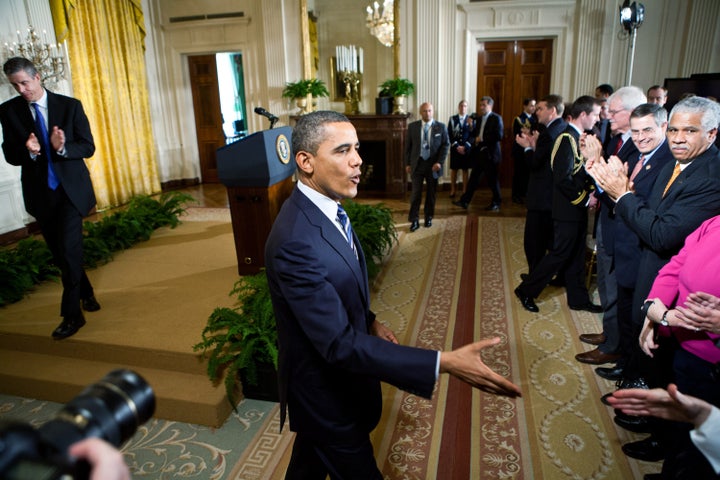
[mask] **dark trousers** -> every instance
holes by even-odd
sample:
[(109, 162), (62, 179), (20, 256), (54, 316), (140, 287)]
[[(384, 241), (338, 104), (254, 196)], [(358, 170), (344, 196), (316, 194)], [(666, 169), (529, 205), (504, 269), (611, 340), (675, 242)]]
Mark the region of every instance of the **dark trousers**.
[(512, 152), (513, 162), (512, 194), (513, 200), (517, 199), (521, 199), (525, 197), (527, 193), (529, 178), (529, 168), (525, 156), (524, 149), (516, 144), (514, 144)]
[(553, 239), (553, 220), (551, 211), (533, 210), (528, 210), (526, 214), (526, 220), (524, 234), (524, 250), (528, 266), (529, 272), (532, 272), (539, 262), (552, 247)]
[(382, 475), (377, 466), (369, 436), (357, 443), (341, 444), (324, 444), (298, 433), (293, 444), (293, 449), (285, 480), (325, 480), (328, 474), (332, 480), (382, 480)]
[[(692, 425), (674, 422), (669, 422), (662, 433), (661, 441), (666, 451), (666, 455), (662, 470), (662, 478), (675, 479), (713, 479), (718, 478), (710, 464), (692, 442), (689, 435)], [(675, 354), (673, 362), (674, 381), (682, 393), (691, 395), (704, 400), (716, 406), (720, 406), (720, 383), (712, 378), (711, 372), (713, 365), (680, 348)]]
[[(617, 352), (609, 351), (605, 353), (618, 353), (622, 356), (617, 365), (619, 367), (625, 368), (627, 361), (633, 353), (634, 349), (634, 345), (638, 345), (638, 337), (633, 338), (634, 329), (633, 328), (632, 311), (633, 305), (634, 287), (626, 287), (619, 285), (617, 287), (617, 326), (618, 340), (617, 345), (618, 347)], [(640, 375), (635, 374), (635, 378)]]
[(542, 259), (518, 288), (520, 292), (529, 297), (536, 298), (558, 272), (562, 272), (566, 287), (568, 304), (572, 306), (583, 306), (590, 301), (584, 278), (585, 266), (587, 219), (583, 221), (564, 221), (554, 220), (554, 239), (552, 248)]
[(408, 219), (411, 222), (419, 220), (419, 211), (422, 198), (423, 183), (426, 183), (426, 195), (424, 207), (424, 214), (426, 220), (433, 217), (435, 209), (437, 180), (433, 175), (432, 166), (434, 162), (432, 159), (426, 160), (419, 159), (417, 166), (411, 175), (411, 188), (410, 207)]
[(461, 196), (460, 201), (467, 204), (471, 202), (475, 192), (484, 173), (485, 174), (492, 193), (492, 203), (499, 206), (501, 203), (501, 197), (498, 172), (498, 166), (493, 161), (489, 159), (487, 155), (484, 151), (480, 151), (478, 160), (476, 160), (477, 164), (472, 169), (468, 181), (468, 185), (463, 195)]
[(53, 256), (54, 262), (60, 268), (63, 287), (63, 291), (60, 315), (64, 317), (76, 317), (81, 315), (80, 299), (88, 298), (93, 295), (93, 289), (83, 267), (83, 253), (82, 216), (69, 199), (61, 185), (54, 192), (48, 188), (47, 207), (36, 216), (44, 238)]

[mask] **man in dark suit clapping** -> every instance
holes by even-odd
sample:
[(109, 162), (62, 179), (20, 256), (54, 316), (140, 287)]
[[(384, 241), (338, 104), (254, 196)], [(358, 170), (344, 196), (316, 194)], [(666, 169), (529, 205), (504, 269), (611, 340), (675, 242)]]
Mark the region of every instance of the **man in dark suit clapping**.
[(561, 272), (565, 282), (568, 305), (572, 310), (584, 310), (599, 314), (601, 307), (591, 302), (584, 279), (587, 224), (587, 207), (589, 195), (593, 188), (591, 177), (584, 171), (584, 160), (580, 153), (580, 145), (584, 140), (585, 132), (591, 129), (598, 117), (600, 108), (596, 99), (588, 96), (581, 96), (573, 103), (570, 112), (571, 119), (565, 131), (557, 137), (551, 156), (551, 167), (553, 178), (553, 201), (552, 208), (554, 239), (551, 249), (515, 290), (516, 295), (525, 309), (532, 312), (540, 311), (534, 300), (549, 283), (555, 275)]
[(426, 196), (424, 208), (425, 227), (431, 227), (435, 208), (437, 180), (442, 174), (442, 168), (449, 151), (450, 145), (447, 129), (444, 124), (433, 119), (434, 110), (431, 103), (425, 102), (420, 107), (421, 119), (411, 123), (408, 127), (406, 142), (405, 161), (406, 171), (411, 177), (412, 186), (408, 219), (410, 223), (410, 231), (413, 232), (419, 228), (419, 210), (422, 197), (423, 183), (426, 183)]
[(84, 159), (93, 155), (95, 148), (89, 122), (79, 100), (50, 92), (44, 88), (39, 74), (34, 64), (25, 58), (15, 57), (4, 63), (4, 73), (19, 95), (0, 105), (0, 120), (3, 132), (3, 150), (7, 163), (22, 167), (21, 181), (26, 210), (36, 218), (56, 264), (62, 272), (63, 295), (60, 314), (64, 319), (51, 335), (57, 340), (69, 337), (86, 323), (81, 310), (94, 311), (101, 309), (83, 267), (82, 220), (96, 204), (92, 183)]
[(529, 169), (529, 179), (526, 204), (527, 210), (524, 234), (524, 250), (530, 273), (552, 246), (553, 236), (552, 206), (553, 184), (552, 170), (550, 166), (553, 147), (556, 139), (567, 127), (566, 122), (562, 120), (564, 106), (562, 96), (552, 94), (544, 97), (537, 103), (536, 112), (539, 123), (544, 127), (539, 134), (537, 130), (531, 134), (525, 133), (516, 136), (516, 143), (524, 149), (524, 155)]

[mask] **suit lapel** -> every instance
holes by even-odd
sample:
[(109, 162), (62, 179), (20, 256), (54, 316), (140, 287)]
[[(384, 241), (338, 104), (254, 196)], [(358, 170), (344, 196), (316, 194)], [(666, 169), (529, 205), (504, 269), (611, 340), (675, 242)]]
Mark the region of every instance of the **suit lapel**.
[(345, 263), (352, 272), (363, 295), (363, 303), (369, 308), (369, 297), (366, 268), (364, 255), (358, 239), (353, 231), (353, 235), (358, 252), (358, 258), (356, 258), (354, 253), (346, 239), (343, 235), (331, 221), (322, 213), (318, 207), (296, 188), (296, 191), (300, 205), (299, 209), (305, 213), (310, 223), (319, 229), (322, 237), (329, 247), (339, 254)]

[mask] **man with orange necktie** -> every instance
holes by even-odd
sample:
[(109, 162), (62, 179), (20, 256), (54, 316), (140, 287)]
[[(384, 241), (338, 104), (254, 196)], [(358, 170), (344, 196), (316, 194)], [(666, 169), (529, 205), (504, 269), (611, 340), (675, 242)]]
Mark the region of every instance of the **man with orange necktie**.
[[(668, 379), (656, 377), (672, 370), (666, 365), (656, 365), (657, 359), (649, 359), (640, 349), (637, 341), (645, 319), (641, 310), (657, 273), (682, 247), (686, 237), (704, 221), (720, 213), (720, 151), (714, 145), (720, 120), (720, 104), (701, 97), (689, 97), (677, 103), (671, 111), (667, 131), (667, 139), (675, 162), (668, 162), (662, 169), (646, 201), (633, 193), (622, 164), (617, 158), (610, 158), (609, 162), (603, 161), (596, 152), (583, 151), (589, 159), (586, 168), (596, 181), (615, 202), (615, 212), (642, 241), (642, 251), (632, 307), (633, 346), (634, 350), (623, 371), (623, 378), (618, 387), (638, 386), (644, 377), (650, 387), (659, 386)], [(643, 460), (657, 460), (662, 458), (662, 449), (656, 437), (652, 436), (647, 439), (624, 445), (622, 450), (630, 456)], [(672, 178), (676, 166), (682, 171), (676, 178)]]
[(36, 67), (28, 59), (16, 57), (8, 60), (3, 67), (4, 73), (19, 95), (0, 105), (0, 120), (3, 132), (3, 150), (7, 163), (22, 167), (21, 181), (26, 210), (38, 221), (44, 238), (62, 275), (63, 292), (60, 315), (64, 318), (51, 335), (57, 340), (69, 337), (77, 332), (85, 323), (82, 311), (95, 311), (101, 309), (83, 267), (82, 234), (82, 220), (96, 204), (92, 183), (84, 159), (93, 155), (95, 148), (89, 123), (81, 103), (76, 99), (53, 93), (45, 89)]

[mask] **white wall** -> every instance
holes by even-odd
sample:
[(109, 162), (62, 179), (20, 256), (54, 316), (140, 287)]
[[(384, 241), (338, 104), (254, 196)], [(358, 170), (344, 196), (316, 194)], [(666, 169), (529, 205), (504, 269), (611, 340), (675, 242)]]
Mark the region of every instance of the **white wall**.
[[(625, 84), (629, 40), (617, 21), (620, 0), (505, 0), (474, 2), (467, 0), (399, 0), (401, 11), (400, 74), (416, 82), (417, 94), (407, 102), (409, 110), (416, 113), (418, 103), (427, 99), (435, 104), (435, 117), (443, 122), (454, 113), (458, 99), (476, 100), (477, 41), (520, 38), (555, 38), (551, 91), (570, 99), (591, 92), (598, 83)], [(191, 54), (238, 50), (243, 52), (248, 112), (260, 105), (281, 117), (280, 124), (289, 124), (288, 116), (296, 111), (280, 96), (284, 83), (302, 78), (302, 50), (300, 38), (299, 0), (142, 0), (147, 30), (146, 53), (153, 127), (157, 146), (161, 182), (200, 177), (193, 111), (186, 57)], [(669, 0), (641, 0), (646, 9), (645, 20), (637, 35), (632, 83), (644, 88), (670, 77), (720, 71), (720, 21), (720, 0), (696, 0), (680, 3)], [(373, 39), (364, 26), (364, 8), (371, 1), (339, 0), (316, 0), (308, 4), (324, 17), (318, 24), (321, 45), (319, 77), (329, 82), (328, 57), (334, 53), (334, 45), (352, 43), (367, 48), (362, 112), (373, 113), (378, 83), (392, 75), (392, 54)], [(47, 0), (26, 0), (6, 0), (0, 3), (0, 45), (12, 40), (15, 31), (31, 23), (38, 29), (53, 32)], [(19, 169), (0, 161), (0, 234), (20, 227), (28, 221), (20, 196)], [(244, 11), (245, 17), (170, 23), (170, 17), (226, 13)], [(267, 120), (252, 113), (247, 121), (250, 133), (267, 127)], [(0, 84), (0, 101), (13, 97), (14, 91), (6, 84)], [(343, 103), (320, 100), (320, 107), (343, 111)], [(343, 30), (343, 16), (359, 19), (353, 27)], [(60, 93), (71, 93), (69, 83), (58, 86)]]

